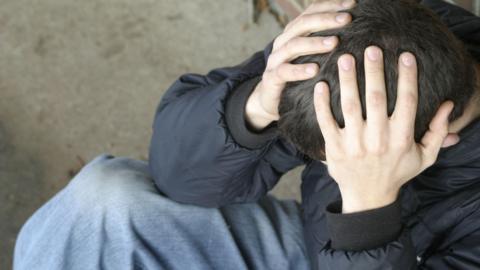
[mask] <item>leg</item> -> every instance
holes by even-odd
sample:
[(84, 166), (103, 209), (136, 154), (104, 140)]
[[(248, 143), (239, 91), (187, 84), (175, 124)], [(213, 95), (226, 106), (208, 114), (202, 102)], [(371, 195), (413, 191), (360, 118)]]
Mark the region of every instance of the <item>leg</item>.
[(156, 190), (148, 174), (147, 163), (130, 159), (101, 156), (90, 163), (60, 192), (36, 212), (23, 227), (18, 237), (15, 250), (14, 268), (19, 270), (30, 269), (226, 269), (308, 269), (308, 261), (303, 240), (303, 231), (297, 205), (294, 201), (279, 201), (270, 196), (255, 204), (239, 204), (216, 209), (180, 204), (166, 198)]

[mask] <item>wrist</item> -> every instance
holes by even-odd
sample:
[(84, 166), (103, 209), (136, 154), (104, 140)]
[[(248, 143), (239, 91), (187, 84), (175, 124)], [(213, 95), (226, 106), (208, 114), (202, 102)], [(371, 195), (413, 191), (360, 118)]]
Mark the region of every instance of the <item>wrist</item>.
[(383, 192), (377, 193), (373, 191), (373, 190), (367, 193), (360, 193), (352, 192), (341, 190), (342, 202), (342, 213), (346, 214), (349, 213), (361, 212), (384, 207), (393, 203), (397, 200), (398, 194), (398, 190), (393, 192)]
[(259, 93), (259, 89), (261, 86), (261, 81), (256, 87), (249, 97), (246, 104), (245, 111), (245, 118), (250, 127), (251, 127), (256, 131), (261, 131), (271, 123), (277, 120), (273, 116), (264, 111), (260, 103)]

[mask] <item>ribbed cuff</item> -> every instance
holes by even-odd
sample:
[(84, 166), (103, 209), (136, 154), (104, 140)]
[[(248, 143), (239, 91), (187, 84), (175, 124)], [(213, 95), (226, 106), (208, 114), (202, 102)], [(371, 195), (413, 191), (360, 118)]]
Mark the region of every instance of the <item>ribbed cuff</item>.
[(225, 112), (225, 116), (226, 124), (234, 140), (243, 147), (250, 149), (258, 149), (263, 147), (270, 141), (278, 136), (277, 122), (273, 122), (260, 132), (256, 132), (251, 129), (248, 124), (245, 117), (245, 110), (246, 104), (250, 95), (260, 81), (262, 77), (256, 77), (244, 82), (235, 89), (232, 90), (230, 95), (227, 98)]
[(377, 248), (397, 239), (401, 232), (402, 227), (401, 220), (401, 207), (400, 200), (398, 199), (393, 203), (381, 208), (354, 213), (345, 214), (341, 214), (342, 210), (342, 201), (337, 201), (329, 205), (326, 210), (327, 224), (330, 236), (332, 249), (355, 251), (365, 250)]

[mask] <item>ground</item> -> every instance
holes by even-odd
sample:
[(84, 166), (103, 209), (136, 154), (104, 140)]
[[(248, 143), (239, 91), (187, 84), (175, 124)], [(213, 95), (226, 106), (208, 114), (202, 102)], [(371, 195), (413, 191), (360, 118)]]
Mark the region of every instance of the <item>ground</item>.
[[(3, 0), (0, 4), (0, 240), (0, 269), (10, 269), (13, 246), (18, 230), (32, 212), (64, 186), (85, 162), (102, 153), (146, 159), (155, 108), (166, 89), (180, 75), (187, 72), (204, 73), (213, 68), (239, 63), (256, 51), (261, 49), (282, 30), (270, 14), (264, 13), (257, 25), (250, 23), (251, 8), (247, 0), (216, 1), (212, 0), (183, 1), (169, 0), (107, 0), (103, 1), (87, 0), (78, 1), (68, 0)], [(298, 198), (298, 170), (289, 174), (275, 193), (283, 197)]]

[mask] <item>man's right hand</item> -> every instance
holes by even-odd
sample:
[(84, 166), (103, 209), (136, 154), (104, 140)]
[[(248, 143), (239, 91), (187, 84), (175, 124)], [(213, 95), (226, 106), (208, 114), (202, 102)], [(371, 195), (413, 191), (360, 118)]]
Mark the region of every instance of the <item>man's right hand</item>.
[(300, 15), (286, 26), (283, 33), (276, 38), (274, 42), (272, 52), (269, 56), (265, 71), (260, 82), (250, 96), (246, 105), (246, 119), (251, 127), (259, 131), (263, 129), (271, 123), (279, 119), (278, 107), (280, 100), (281, 94), (287, 82), (300, 81), (313, 78), (318, 73), (319, 69), (318, 65), (313, 63), (293, 65), (290, 62), (300, 56), (327, 53), (334, 49), (338, 43), (338, 37), (307, 37), (312, 33), (341, 27), (347, 24), (351, 21), (351, 14), (338, 11), (350, 8), (355, 4), (355, 0), (337, 1), (330, 0), (317, 2), (311, 5)]

